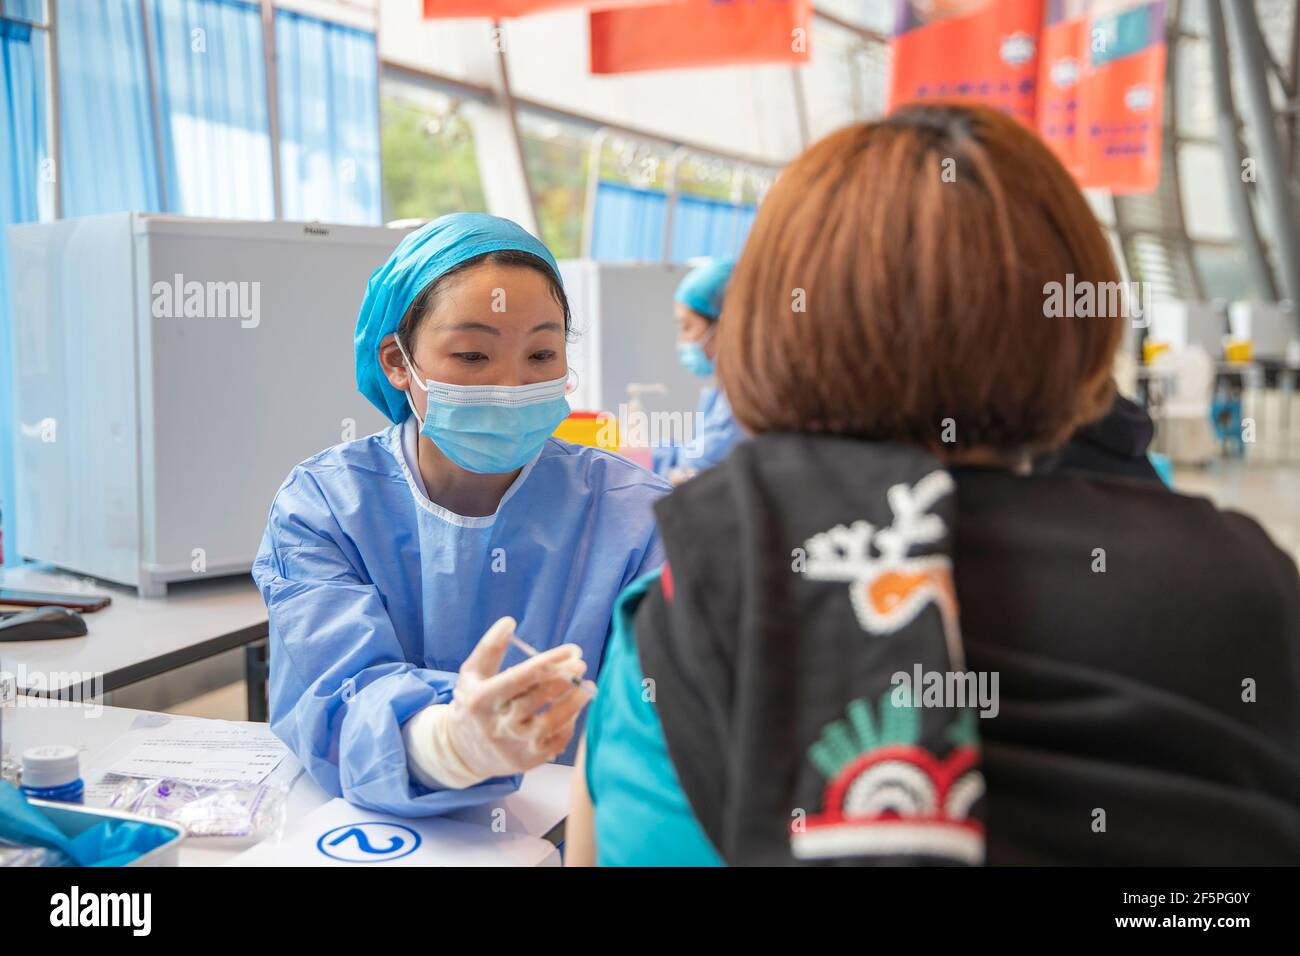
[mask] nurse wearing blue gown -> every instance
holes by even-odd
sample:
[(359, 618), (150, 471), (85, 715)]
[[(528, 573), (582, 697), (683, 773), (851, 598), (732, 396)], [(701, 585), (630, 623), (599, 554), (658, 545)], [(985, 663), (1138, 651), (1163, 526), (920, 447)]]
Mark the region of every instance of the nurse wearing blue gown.
[[(521, 772), (557, 757), (570, 763), (576, 726), (595, 687), (581, 677), (599, 667), (617, 595), (626, 585), (663, 562), (651, 508), (668, 483), (613, 454), (548, 437), (566, 414), (568, 307), (554, 259), (544, 245), (512, 222), (477, 213), (442, 217), (406, 237), (370, 279), (358, 318), (355, 341), (357, 385), (395, 424), (382, 432), (325, 450), (296, 467), (278, 491), (253, 572), (270, 617), (270, 716), (272, 728), (327, 792), (371, 809), (407, 816), (432, 815), (491, 800), (518, 788)], [(511, 645), (516, 633), (543, 654), (528, 659)]]
[[(726, 287), (736, 263), (732, 259), (717, 259), (695, 268), (682, 280), (675, 293), (675, 312), (679, 329), (677, 348), (680, 362), (689, 372), (702, 378), (713, 377), (716, 351), (716, 334)], [(696, 419), (696, 431), (689, 442), (653, 449), (653, 470), (676, 484), (723, 460), (737, 442), (743, 439), (744, 433), (734, 419), (726, 397), (717, 385), (707, 385), (701, 389)]]

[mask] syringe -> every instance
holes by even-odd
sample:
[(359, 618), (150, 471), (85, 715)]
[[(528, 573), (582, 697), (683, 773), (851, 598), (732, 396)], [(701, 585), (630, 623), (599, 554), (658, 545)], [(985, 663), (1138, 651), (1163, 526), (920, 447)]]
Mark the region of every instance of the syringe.
[[(526, 642), (516, 634), (512, 634), (510, 638), (511, 643), (524, 652), (528, 657), (537, 657), (541, 652)], [(577, 687), (581, 687), (583, 682), (582, 678), (573, 674), (569, 679), (573, 686)]]

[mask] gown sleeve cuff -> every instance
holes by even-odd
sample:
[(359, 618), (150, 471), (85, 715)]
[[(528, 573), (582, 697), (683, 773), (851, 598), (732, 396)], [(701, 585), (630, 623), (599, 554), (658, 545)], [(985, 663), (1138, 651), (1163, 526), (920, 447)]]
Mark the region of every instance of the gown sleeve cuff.
[(471, 770), (454, 750), (448, 735), (448, 704), (432, 704), (419, 711), (403, 725), (402, 734), (407, 757), (408, 770), (413, 778), (428, 789), (465, 789), (488, 779)]

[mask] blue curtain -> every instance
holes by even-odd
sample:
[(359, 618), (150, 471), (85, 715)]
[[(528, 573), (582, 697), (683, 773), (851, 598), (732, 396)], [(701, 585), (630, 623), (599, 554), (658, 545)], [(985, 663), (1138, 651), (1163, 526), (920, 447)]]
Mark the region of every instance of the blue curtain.
[(161, 131), (168, 210), (188, 215), (259, 219), (273, 218), (274, 210), (265, 66), (260, 6), (241, 0), (149, 0), (152, 38), (160, 88)]
[(44, 0), (4, 0), (3, 6), (5, 17), (30, 23), (44, 24)]
[(47, 151), (45, 99), (46, 52), (44, 36), (26, 26), (0, 18), (0, 70), (5, 84), (0, 100), (0, 168), (6, 171), (0, 183), (0, 509), (3, 513), (3, 547), (5, 564), (17, 563), (18, 533), (15, 510), (10, 504), (15, 500), (14, 411), (11, 326), (9, 316), (9, 279), (7, 253), (7, 228), (10, 224), (37, 220), (41, 216), (43, 182), (53, 170)]
[[(68, 168), (63, 179), (65, 216), (126, 210), (163, 211), (205, 216), (264, 219), (274, 215), (265, 67), (260, 6), (246, 0), (147, 0), (151, 49), (159, 82), (160, 150), (155, 149), (145, 31), (138, 0), (101, 0), (59, 6), (64, 153)], [(355, 223), (379, 223), (382, 217), (378, 96), (378, 56), (374, 34), (280, 9), (276, 19), (284, 217)], [(164, 165), (161, 178), (156, 168), (159, 151)]]
[[(591, 254), (592, 259), (611, 261), (660, 261), (663, 256), (663, 241), (668, 200), (664, 193), (601, 180), (597, 185)], [(733, 257), (739, 254), (756, 214), (756, 207), (680, 194), (673, 217), (671, 259), (680, 262), (696, 257)]]
[(162, 211), (150, 106), (150, 90), (140, 4), (135, 0), (100, 0), (94, 3), (65, 3), (58, 5), (60, 103), (63, 167), (61, 182), (64, 216), (73, 217), (131, 210)]
[(756, 207), (685, 195), (680, 195), (678, 200), (673, 219), (672, 260), (680, 262), (696, 257), (734, 257), (738, 255), (754, 219)]
[(597, 185), (593, 221), (591, 257), (598, 260), (613, 261), (641, 260), (658, 261), (662, 259), (667, 202), (664, 193), (601, 180)]
[(284, 218), (378, 225), (382, 219), (378, 98), (378, 55), (375, 34), (281, 9), (276, 14), (276, 27), (283, 206)]

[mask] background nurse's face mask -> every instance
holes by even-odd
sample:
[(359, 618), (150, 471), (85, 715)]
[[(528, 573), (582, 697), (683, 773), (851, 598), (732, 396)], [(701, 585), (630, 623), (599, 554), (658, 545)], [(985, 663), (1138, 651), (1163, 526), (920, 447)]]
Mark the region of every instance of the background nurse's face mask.
[(706, 354), (705, 345), (713, 336), (716, 327), (716, 323), (709, 327), (708, 331), (698, 340), (689, 342), (681, 341), (677, 342), (677, 350), (680, 363), (686, 370), (699, 377), (707, 377), (713, 375), (715, 370), (715, 362)]
[[(452, 462), (469, 471), (486, 474), (506, 473), (521, 468), (537, 456), (546, 440), (571, 411), (565, 396), (567, 376), (549, 381), (519, 386), (478, 385), (462, 386), (421, 379), (399, 338), (397, 342), (412, 381), (427, 393), (426, 413), (420, 429)], [(418, 420), (419, 416), (408, 390), (407, 401)]]

